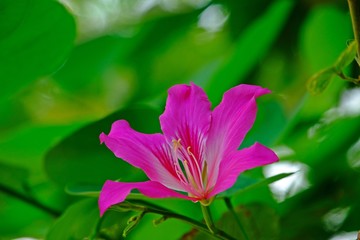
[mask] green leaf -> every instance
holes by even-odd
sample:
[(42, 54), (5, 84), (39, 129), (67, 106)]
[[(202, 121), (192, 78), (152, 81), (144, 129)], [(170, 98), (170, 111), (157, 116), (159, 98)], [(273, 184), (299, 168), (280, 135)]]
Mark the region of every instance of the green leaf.
[(311, 9), (306, 19), (303, 24), (300, 34), (300, 52), (303, 56), (304, 60), (310, 71), (317, 71), (333, 64), (336, 60), (341, 52), (342, 52), (347, 41), (352, 38), (351, 25), (351, 21), (347, 12), (341, 10), (333, 5), (327, 4), (319, 5)]
[(334, 68), (336, 72), (341, 73), (345, 67), (347, 67), (349, 64), (353, 62), (356, 56), (357, 52), (357, 45), (356, 41), (352, 41), (348, 46), (340, 55), (334, 65)]
[(100, 145), (99, 136), (101, 132), (108, 133), (113, 122), (120, 119), (126, 119), (133, 128), (141, 132), (159, 132), (159, 127), (158, 118), (159, 114), (156, 110), (146, 107), (138, 106), (140, 107), (130, 107), (125, 110), (115, 113), (101, 120), (88, 125), (79, 130), (61, 142), (49, 151), (45, 158), (45, 169), (50, 178), (62, 186), (77, 184), (92, 185), (101, 186), (105, 180), (109, 179), (125, 181), (140, 181), (146, 179), (145, 175), (141, 170), (134, 167), (122, 160), (115, 157), (113, 153), (104, 145)]
[[(279, 239), (280, 228), (279, 217), (273, 208), (266, 205), (255, 203), (250, 204), (238, 206), (234, 209), (238, 222), (234, 217), (234, 215), (230, 212), (226, 212), (219, 220), (216, 225), (217, 227), (233, 237), (238, 240), (243, 240), (245, 239), (240, 227), (239, 228), (238, 221), (239, 221), (250, 239), (262, 240)], [(193, 238), (189, 238), (194, 240), (209, 239), (216, 239), (203, 234), (204, 233), (200, 233)]]
[(29, 175), (26, 169), (13, 166), (6, 164), (0, 162), (0, 201), (1, 205), (0, 212), (1, 217), (0, 222), (1, 227), (0, 232), (1, 237), (12, 239), (18, 237), (26, 236), (43, 237), (44, 231), (53, 221), (53, 214), (48, 212), (36, 205), (32, 204), (35, 201), (29, 201), (33, 197), (26, 187), (26, 181)]
[(314, 95), (317, 95), (323, 92), (327, 88), (330, 83), (330, 82), (335, 75), (335, 72), (333, 67), (331, 67), (322, 70), (313, 75), (307, 82), (307, 88), (310, 93)]
[(71, 195), (78, 196), (94, 197), (98, 197), (100, 193), (101, 189), (102, 186), (100, 185), (81, 184), (80, 184), (70, 184), (65, 186), (65, 192)]
[[(78, 196), (95, 197), (99, 197), (102, 186), (100, 185), (95, 185), (75, 184), (70, 184), (72, 185), (67, 185), (65, 188), (66, 193), (70, 194), (71, 195)], [(142, 194), (138, 193), (131, 193), (127, 196), (126, 200), (148, 200), (148, 198)]]
[(116, 66), (116, 61), (128, 53), (136, 41), (136, 38), (131, 41), (128, 39), (115, 36), (104, 36), (79, 45), (74, 48), (68, 60), (62, 69), (61, 69), (54, 75), (54, 79), (65, 89), (71, 92), (76, 92), (83, 91), (91, 84), (98, 82), (98, 84), (103, 84), (104, 79), (103, 75), (112, 67)]
[(139, 223), (144, 216), (144, 214), (146, 213), (142, 212), (140, 214), (133, 216), (128, 220), (127, 225), (123, 231), (122, 235), (124, 238), (127, 237), (127, 236)]
[(19, 0), (15, 1), (9, 0), (2, 0), (0, 3), (0, 38), (0, 77), (3, 81), (0, 90), (0, 100), (7, 98), (26, 86), (33, 81), (44, 75), (52, 73), (58, 69), (64, 62), (73, 45), (75, 37), (75, 24), (73, 18), (60, 3), (55, 1), (41, 0)]
[(0, 232), (0, 236), (5, 239), (13, 239), (23, 237), (25, 236), (30, 237), (43, 238), (46, 231), (54, 221), (54, 217), (46, 212), (27, 203), (17, 198), (2, 191), (0, 191), (0, 199), (1, 204), (0, 213), (1, 216), (0, 221), (1, 226)]
[(95, 230), (99, 220), (100, 214), (97, 205), (97, 199), (85, 199), (74, 204), (67, 209), (62, 216), (58, 219), (54, 225), (47, 234), (46, 239), (52, 240), (73, 239), (83, 239), (88, 237), (92, 235)]
[(255, 123), (246, 136), (240, 147), (240, 149), (251, 146), (256, 142), (259, 142), (269, 147), (274, 146), (275, 143), (284, 130), (288, 122), (283, 108), (278, 101), (278, 99), (274, 99), (274, 95), (270, 96), (270, 95), (258, 100), (258, 111), (256, 117)]
[[(243, 206), (239, 206), (235, 208), (235, 212), (250, 239), (265, 240), (274, 239), (278, 239), (279, 234), (280, 230), (279, 225), (279, 218), (275, 211), (271, 208), (265, 205), (253, 203), (253, 204)], [(231, 213), (227, 212), (223, 216), (219, 221), (218, 227), (231, 235), (237, 237), (235, 238), (239, 240), (244, 239), (243, 235), (239, 229), (234, 218)]]
[(266, 186), (272, 183), (287, 177), (295, 173), (293, 172), (291, 173), (283, 173), (273, 176), (272, 177), (260, 180), (255, 179), (241, 175), (238, 178), (234, 186), (218, 195), (218, 198), (229, 197), (247, 192), (263, 186)]
[(29, 173), (25, 168), (17, 167), (1, 162), (0, 163), (0, 184), (11, 188), (20, 192), (24, 191), (25, 180), (29, 177)]
[(284, 0), (280, 0), (273, 3), (262, 16), (255, 20), (244, 32), (239, 38), (235, 45), (231, 55), (228, 59), (223, 62), (219, 69), (208, 82), (206, 89), (213, 103), (219, 102), (222, 94), (224, 92), (235, 85), (247, 75), (258, 63), (260, 59), (264, 57), (277, 37), (285, 23), (290, 12), (294, 4), (294, 1)]
[[(48, 150), (50, 149), (63, 138), (83, 124), (76, 123), (71, 125), (44, 125), (38, 124), (28, 125), (18, 129), (10, 135), (10, 134), (4, 139), (0, 139), (0, 157), (2, 162), (17, 166), (23, 167), (33, 173), (39, 174), (42, 169), (42, 160)], [(36, 142), (34, 139), (36, 136)]]

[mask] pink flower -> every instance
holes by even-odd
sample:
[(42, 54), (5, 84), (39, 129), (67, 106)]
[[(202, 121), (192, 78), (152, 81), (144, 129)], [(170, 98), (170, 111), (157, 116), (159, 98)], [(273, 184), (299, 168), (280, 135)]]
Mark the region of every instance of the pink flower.
[(124, 182), (106, 181), (100, 194), (99, 205), (101, 216), (110, 206), (124, 201), (132, 189), (137, 189), (143, 194), (151, 198), (167, 198), (172, 197), (198, 201), (205, 205), (209, 204), (215, 195), (231, 187), (235, 182), (239, 174), (245, 170), (275, 162), (279, 159), (274, 152), (261, 144), (257, 143), (248, 148), (237, 150), (246, 134), (254, 123), (257, 111), (256, 98), (271, 91), (267, 89), (252, 85), (239, 85), (227, 91), (224, 95), (221, 103), (212, 111), (209, 100), (203, 90), (194, 84), (189, 85), (176, 85), (169, 89), (165, 111), (160, 117), (160, 123), (163, 134), (146, 134), (135, 132), (125, 120), (114, 121), (109, 135), (102, 133), (99, 138), (115, 155), (134, 166), (143, 170), (150, 180), (145, 182), (124, 183)]

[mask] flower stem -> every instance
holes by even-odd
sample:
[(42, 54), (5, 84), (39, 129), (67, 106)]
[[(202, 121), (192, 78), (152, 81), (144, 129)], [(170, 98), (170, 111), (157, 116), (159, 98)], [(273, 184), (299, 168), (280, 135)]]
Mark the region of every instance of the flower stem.
[[(173, 212), (169, 210), (155, 205), (147, 202), (140, 201), (130, 203), (133, 207), (132, 206), (132, 210), (137, 211), (141, 211), (145, 213), (153, 213), (161, 215), (167, 218), (172, 218), (177, 219), (183, 222), (187, 223), (191, 225), (196, 229), (217, 239), (226, 240), (235, 240), (235, 238), (222, 231), (218, 229), (215, 233), (210, 232), (210, 231), (206, 225), (197, 221), (193, 219)], [(117, 211), (116, 207), (111, 208), (116, 211)]]
[(245, 240), (249, 240), (249, 238), (245, 230), (245, 229), (242, 224), (235, 211), (231, 202), (230, 198), (226, 197), (224, 199), (226, 205), (230, 212), (233, 216), (243, 235)]
[(204, 218), (206, 225), (211, 233), (214, 234), (218, 231), (218, 230), (215, 225), (212, 219), (212, 218), (209, 207), (207, 206), (203, 206), (205, 205), (200, 204)]

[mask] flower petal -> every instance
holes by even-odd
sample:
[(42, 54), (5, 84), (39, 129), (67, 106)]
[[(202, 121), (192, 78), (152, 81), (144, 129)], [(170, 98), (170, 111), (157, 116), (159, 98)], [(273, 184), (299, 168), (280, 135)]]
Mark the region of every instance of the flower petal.
[(160, 134), (145, 134), (137, 132), (131, 128), (127, 121), (123, 120), (120, 120), (113, 123), (110, 133), (107, 135), (103, 133), (100, 136), (100, 141), (105, 143), (108, 148), (118, 157), (132, 165), (143, 170), (151, 180), (160, 182), (166, 186), (178, 190), (185, 190), (177, 178), (177, 174), (173, 162), (174, 161), (170, 147), (166, 142), (164, 136)]
[(246, 170), (275, 162), (279, 160), (276, 154), (270, 149), (258, 143), (256, 143), (250, 147), (237, 151), (236, 151), (229, 155), (228, 158), (221, 162), (219, 169), (219, 173), (216, 184), (211, 194), (211, 197), (231, 187), (236, 181), (240, 173)]
[(177, 85), (169, 89), (168, 94), (165, 111), (160, 117), (160, 124), (166, 138), (169, 142), (181, 139), (180, 143), (186, 150), (190, 145), (190, 149), (195, 158), (200, 161), (203, 159), (202, 155), (203, 149), (210, 125), (211, 117), (211, 105), (204, 91), (199, 87), (192, 83), (189, 85)]
[(239, 146), (255, 121), (257, 109), (256, 102), (256, 98), (264, 94), (270, 93), (269, 90), (258, 86), (242, 84), (231, 89), (224, 94), (222, 101), (214, 110), (212, 116), (212, 121), (207, 142), (207, 154), (206, 158), (207, 160), (210, 178), (213, 182), (216, 181), (220, 162), (227, 158), (225, 154), (235, 151)]
[(107, 180), (103, 186), (102, 191), (101, 189), (100, 196), (98, 201), (100, 212), (101, 217), (108, 208), (115, 204), (123, 202), (130, 193), (132, 189), (137, 189), (143, 194), (151, 198), (181, 198), (189, 200), (193, 200), (189, 196), (183, 195), (172, 190), (157, 182), (152, 181), (132, 183), (117, 182), (109, 180)]

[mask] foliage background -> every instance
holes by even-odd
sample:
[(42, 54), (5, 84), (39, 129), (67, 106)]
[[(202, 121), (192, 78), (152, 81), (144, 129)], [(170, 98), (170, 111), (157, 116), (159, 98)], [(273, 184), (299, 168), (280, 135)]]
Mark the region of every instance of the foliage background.
[[(135, 214), (109, 212), (100, 223), (96, 197), (88, 197), (98, 190), (106, 179), (120, 179), (124, 181), (138, 181), (146, 178), (140, 171), (115, 158), (109, 150), (99, 144), (98, 136), (102, 131), (108, 132), (113, 121), (120, 118), (128, 120), (135, 129), (148, 133), (159, 131), (158, 115), (163, 111), (167, 89), (174, 84), (194, 82), (205, 89), (214, 106), (219, 102), (224, 91), (240, 83), (258, 84), (272, 90), (272, 94), (259, 99), (259, 114), (254, 126), (242, 146), (247, 146), (257, 141), (274, 148), (281, 158), (280, 163), (267, 168), (251, 170), (243, 174), (235, 188), (232, 201), (249, 235), (256, 239), (354, 239), (359, 228), (360, 204), (360, 141), (360, 89), (336, 77), (321, 95), (311, 96), (306, 89), (306, 80), (314, 73), (332, 64), (353, 37), (350, 17), (346, 1), (326, 0), (308, 1), (272, 0), (237, 1), (227, 0), (60, 0), (0, 0), (0, 239), (31, 237), (38, 239), (85, 239), (92, 235), (104, 239), (120, 239), (128, 218)], [(175, 220), (169, 220), (155, 227), (151, 221), (159, 216), (148, 214), (129, 235), (130, 239), (203, 239), (190, 226)], [(202, 217), (198, 204), (179, 200), (150, 200), (156, 204), (201, 221)], [(223, 228), (233, 231), (233, 220), (222, 201), (218, 199), (210, 208)], [(276, 183), (238, 193), (247, 185), (274, 174), (295, 171), (293, 175)], [(349, 75), (358, 76), (358, 66), (353, 63), (346, 70)], [(233, 235), (242, 240), (242, 234), (235, 231)]]

